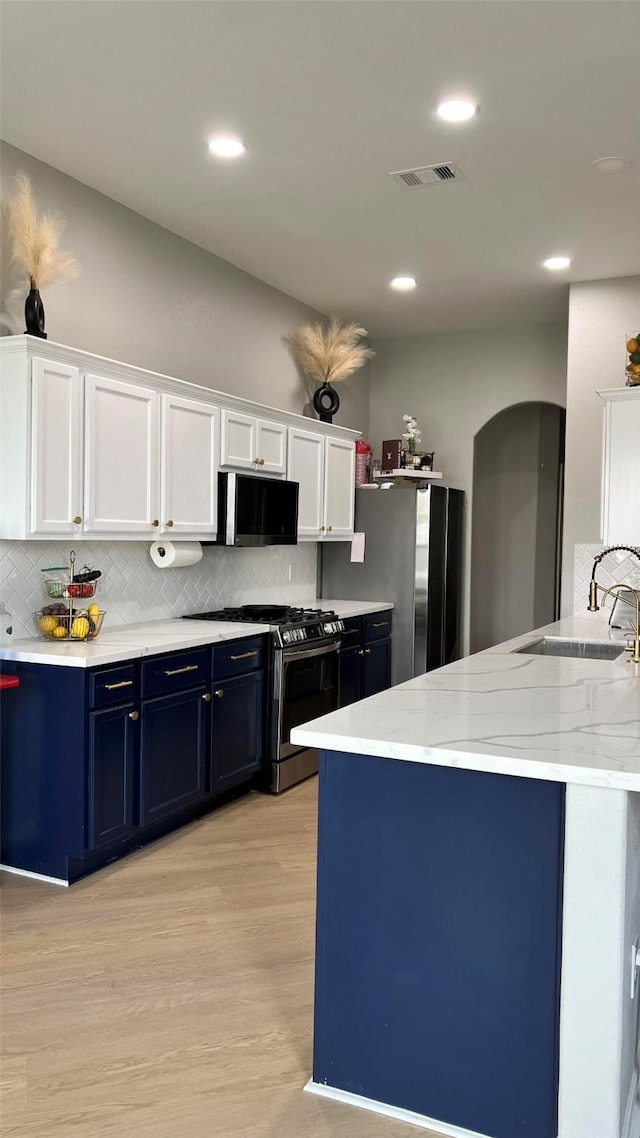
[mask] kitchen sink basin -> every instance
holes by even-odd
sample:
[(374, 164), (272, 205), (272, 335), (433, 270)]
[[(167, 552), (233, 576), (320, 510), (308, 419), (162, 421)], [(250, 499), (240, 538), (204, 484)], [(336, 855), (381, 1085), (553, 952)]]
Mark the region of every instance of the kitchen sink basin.
[(623, 643), (607, 643), (565, 639), (549, 637), (542, 637), (520, 648), (514, 650), (514, 652), (525, 654), (595, 660), (615, 660), (624, 653), (625, 647)]

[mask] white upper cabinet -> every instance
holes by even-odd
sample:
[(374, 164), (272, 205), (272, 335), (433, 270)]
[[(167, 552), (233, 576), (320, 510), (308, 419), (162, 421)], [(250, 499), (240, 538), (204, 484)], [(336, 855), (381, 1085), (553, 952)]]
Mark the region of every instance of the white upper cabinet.
[(316, 540), (344, 540), (353, 536), (355, 491), (355, 443), (351, 440), (338, 439), (295, 427), (289, 429), (288, 458), (288, 478), (299, 483), (298, 537)]
[(270, 421), (264, 420), (242, 413), (225, 409), (221, 413), (221, 466), (256, 471), (261, 473), (284, 474), (286, 470), (286, 426)]
[(352, 536), (354, 531), (355, 482), (355, 445), (353, 441), (327, 437), (325, 451), (324, 490), (324, 537), (330, 539), (344, 539)]
[(624, 387), (598, 392), (606, 404), (604, 436), (602, 516), (602, 537), (606, 545), (625, 544), (640, 545), (640, 388)]
[(322, 532), (324, 509), (323, 473), (324, 469), (324, 452), (325, 438), (317, 433), (298, 428), (290, 428), (288, 443), (288, 479), (299, 482), (298, 537), (319, 539)]
[(22, 335), (0, 338), (0, 539), (47, 540), (56, 536), (84, 540), (153, 540), (161, 535), (206, 540), (217, 533), (217, 485), (219, 468), (245, 470), (257, 476), (286, 477), (299, 483), (299, 536), (301, 540), (341, 540), (353, 533), (355, 433), (258, 404), (61, 345)]
[(211, 405), (163, 393), (161, 415), (160, 488), (160, 531), (180, 535), (192, 534), (215, 535), (217, 524), (217, 409)]
[(31, 508), (30, 530), (37, 534), (77, 534), (82, 521), (82, 420), (83, 398), (82, 378), (78, 368), (64, 364), (58, 364), (37, 357), (32, 363), (31, 412)]
[(118, 380), (89, 375), (85, 379), (85, 533), (136, 533), (153, 537), (158, 528), (158, 395), (153, 390)]

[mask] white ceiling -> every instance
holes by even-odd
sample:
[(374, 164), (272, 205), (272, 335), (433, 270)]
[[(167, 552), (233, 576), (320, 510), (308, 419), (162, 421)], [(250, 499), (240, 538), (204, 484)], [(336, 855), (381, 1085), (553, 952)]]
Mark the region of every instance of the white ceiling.
[[(317, 309), (362, 321), (374, 337), (565, 318), (568, 281), (628, 275), (640, 271), (640, 5), (634, 0), (437, 0), (84, 0), (4, 0), (2, 7), (2, 132), (4, 139)], [(389, 171), (455, 160), (468, 181), (405, 192), (393, 183)], [(433, 117), (439, 99), (461, 90), (476, 96), (482, 109), (473, 123), (449, 127)], [(224, 165), (208, 156), (207, 137), (218, 130), (238, 132), (249, 148), (244, 158)], [(613, 176), (596, 175), (589, 164), (604, 155), (624, 155), (633, 162), (629, 172)], [(540, 267), (545, 256), (567, 252), (574, 259), (570, 270), (558, 278)], [(387, 281), (399, 273), (416, 275), (420, 288), (410, 296), (390, 293)]]

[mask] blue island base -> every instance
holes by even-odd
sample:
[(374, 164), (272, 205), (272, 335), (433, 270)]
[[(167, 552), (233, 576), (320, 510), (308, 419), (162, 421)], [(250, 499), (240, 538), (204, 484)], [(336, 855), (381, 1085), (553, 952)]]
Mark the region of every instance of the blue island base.
[(565, 788), (564, 784), (342, 753), (323, 752), (320, 767), (317, 934), (313, 1079), (308, 1089), (382, 1111), (454, 1135), (474, 1134), (494, 1138), (555, 1138), (557, 1131), (561, 914)]

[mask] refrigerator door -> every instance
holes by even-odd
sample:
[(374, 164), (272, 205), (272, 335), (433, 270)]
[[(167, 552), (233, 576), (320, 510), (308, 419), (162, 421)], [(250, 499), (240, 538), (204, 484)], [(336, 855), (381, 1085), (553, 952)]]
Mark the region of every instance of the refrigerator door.
[(461, 599), (464, 491), (449, 489), (448, 494), (446, 545), (445, 599), (443, 643), (444, 653), (442, 663), (446, 664), (458, 659), (462, 655), (461, 634)]
[(357, 490), (355, 530), (365, 532), (365, 562), (351, 563), (351, 542), (325, 544), (321, 550), (320, 595), (325, 598), (380, 601), (388, 601), (394, 604), (393, 618), (392, 685), (411, 679), (413, 673), (415, 621), (416, 487), (385, 490)]

